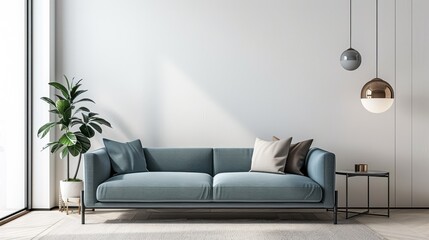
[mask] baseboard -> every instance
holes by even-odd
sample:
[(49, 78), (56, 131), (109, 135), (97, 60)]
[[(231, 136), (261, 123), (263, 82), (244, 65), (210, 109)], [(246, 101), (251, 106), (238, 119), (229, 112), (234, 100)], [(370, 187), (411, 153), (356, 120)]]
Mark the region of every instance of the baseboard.
[(24, 209), (26, 210), (23, 210), (10, 216), (5, 218), (0, 221), (0, 226), (5, 224), (22, 216), (30, 212), (31, 211)]
[(32, 211), (34, 210), (37, 211), (50, 211), (56, 208), (58, 208), (58, 206), (53, 206), (55, 207), (47, 208), (33, 208), (29, 210)]

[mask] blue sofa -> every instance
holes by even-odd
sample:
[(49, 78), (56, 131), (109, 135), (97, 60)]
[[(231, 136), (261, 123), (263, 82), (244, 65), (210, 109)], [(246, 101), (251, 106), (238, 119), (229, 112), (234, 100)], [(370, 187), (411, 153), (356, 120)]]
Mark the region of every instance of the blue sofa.
[(103, 148), (86, 154), (84, 158), (84, 191), (82, 191), (82, 224), (85, 224), (85, 208), (100, 209), (110, 208), (119, 209), (142, 208), (148, 209), (173, 208), (221, 208), (252, 209), (317, 208), (333, 210), (333, 222), (337, 223), (337, 194), (335, 190), (335, 154), (314, 147), (308, 152), (303, 169), (306, 175), (264, 173), (260, 172), (250, 172), (253, 149), (249, 148), (144, 148), (148, 172), (140, 172), (114, 175), (107, 151)]

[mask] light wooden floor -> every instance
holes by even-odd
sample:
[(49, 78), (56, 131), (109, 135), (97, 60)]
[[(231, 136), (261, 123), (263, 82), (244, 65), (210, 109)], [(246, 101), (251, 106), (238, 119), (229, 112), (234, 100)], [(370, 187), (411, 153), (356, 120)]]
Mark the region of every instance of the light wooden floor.
[(360, 216), (355, 218), (360, 222), (366, 225), (381, 235), (388, 239), (407, 240), (420, 240), (429, 239), (429, 209), (396, 209), (391, 211), (391, 218), (372, 216)]
[[(147, 211), (141, 210), (127, 210), (123, 211), (113, 210), (97, 210), (95, 214), (88, 213), (89, 221), (104, 222), (107, 218), (111, 222), (118, 222), (127, 223), (117, 218), (119, 214), (122, 219), (131, 219), (136, 217), (140, 219), (179, 219), (184, 216), (194, 216), (197, 218), (204, 218), (206, 215), (209, 219), (226, 218), (239, 218), (274, 219), (280, 216), (299, 218), (305, 221), (311, 214), (289, 213), (278, 213), (264, 210), (248, 212), (238, 211), (221, 211), (213, 210), (207, 213), (207, 210), (190, 210), (169, 212), (165, 210), (161, 211), (151, 210)], [(396, 209), (391, 211), (391, 217), (365, 216), (361, 216), (354, 218), (361, 223), (364, 224), (387, 239), (396, 239), (407, 240), (407, 239), (418, 240), (429, 239), (429, 210), (400, 210)], [(80, 221), (80, 216), (75, 213), (68, 216), (55, 210), (51, 211), (33, 211), (7, 224), (0, 226), (0, 239), (37, 239), (44, 235), (57, 225), (61, 223), (64, 219), (76, 221)], [(346, 224), (351, 220), (345, 220), (343, 214), (340, 214), (339, 221), (339, 226)], [(314, 215), (326, 215), (326, 219), (330, 217), (327, 213), (319, 212)]]

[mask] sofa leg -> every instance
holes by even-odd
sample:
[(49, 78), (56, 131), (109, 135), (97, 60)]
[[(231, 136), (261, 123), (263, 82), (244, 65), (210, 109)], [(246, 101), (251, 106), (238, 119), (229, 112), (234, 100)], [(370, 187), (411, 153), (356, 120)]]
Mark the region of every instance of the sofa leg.
[(81, 196), (81, 224), (85, 224), (85, 209), (84, 196), (84, 192), (82, 189)]
[(337, 224), (337, 220), (338, 206), (338, 191), (335, 191), (334, 200), (333, 216), (333, 223), (336, 224)]

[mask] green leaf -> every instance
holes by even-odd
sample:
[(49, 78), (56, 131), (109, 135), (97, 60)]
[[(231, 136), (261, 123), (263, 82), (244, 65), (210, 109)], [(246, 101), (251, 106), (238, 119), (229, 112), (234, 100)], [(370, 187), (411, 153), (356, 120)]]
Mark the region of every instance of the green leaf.
[(52, 109), (48, 111), (48, 112), (56, 114), (60, 114), (58, 110), (56, 109)]
[(63, 134), (59, 140), (60, 143), (68, 147), (69, 146), (75, 145), (77, 141), (77, 139), (74, 133), (70, 132), (65, 132), (67, 133)]
[(56, 105), (56, 107), (60, 114), (64, 114), (67, 109), (69, 109), (71, 104), (70, 103), (68, 100), (57, 100)]
[(76, 93), (72, 93), (71, 98), (71, 99), (73, 102), (75, 98), (76, 100), (76, 96), (77, 97), (81, 94), (88, 91), (89, 90), (80, 90), (78, 91), (74, 92)]
[(46, 129), (42, 132), (40, 137), (38, 138), (43, 138), (44, 137), (49, 133), (51, 128), (48, 128)]
[(91, 143), (89, 139), (80, 132), (75, 132), (75, 134), (79, 143), (81, 144), (82, 148), (82, 149), (81, 153), (85, 153), (90, 149), (91, 145)]
[(78, 82), (76, 83), (76, 87), (77, 85), (81, 85), (80, 82), (84, 79), (82, 79), (78, 80)]
[(63, 95), (64, 98), (68, 99), (70, 96), (68, 92), (67, 88), (60, 83), (56, 82), (50, 82), (49, 85), (50, 85), (59, 90), (60, 90)]
[(103, 130), (100, 125), (99, 125), (95, 123), (92, 122), (88, 124), (90, 125), (90, 126), (95, 129), (98, 133), (102, 133), (103, 131)]
[(82, 98), (84, 99), (81, 99), (75, 102), (76, 103), (87, 101), (94, 103), (95, 103), (92, 99), (86, 98)]
[(61, 123), (66, 126), (68, 127), (71, 121), (70, 119), (71, 117), (73, 106), (71, 106), (69, 101), (67, 100), (58, 100), (56, 106), (57, 104), (57, 109), (59, 113), (61, 119)]
[(62, 143), (56, 142), (58, 144), (53, 145), (51, 148), (51, 153), (55, 153), (57, 151), (62, 147), (64, 146), (61, 144)]
[(71, 94), (73, 96), (77, 90), (78, 90), (81, 85), (82, 84), (79, 84), (82, 79), (76, 84), (76, 85), (72, 87)]
[(89, 123), (90, 126), (94, 128), (97, 132), (102, 133), (102, 129), (98, 124), (94, 123)]
[(55, 94), (56, 97), (61, 100), (67, 100), (65, 98), (57, 94)]
[(80, 143), (78, 141), (76, 144), (72, 146), (68, 146), (68, 148), (67, 146), (68, 150), (72, 156), (77, 156), (81, 153), (82, 149), (82, 147)]
[(74, 120), (70, 123), (70, 127), (72, 127), (78, 124), (85, 124), (80, 120)]
[(64, 148), (63, 148), (62, 152), (61, 150), (60, 158), (63, 159), (69, 154), (69, 151), (67, 147), (66, 147)]
[(75, 114), (81, 111), (87, 112), (91, 112), (90, 111), (88, 108), (84, 107), (79, 107), (75, 112)]
[(59, 143), (55, 142), (52, 142), (50, 143), (49, 143), (42, 148), (42, 151), (46, 149), (47, 148), (51, 147)]
[(94, 118), (91, 120), (100, 124), (105, 125), (109, 127), (111, 127), (111, 124), (107, 121), (101, 118)]
[(51, 99), (47, 97), (43, 97), (40, 99), (55, 107), (56, 106), (54, 101)]
[(92, 112), (88, 114), (88, 116), (90, 119), (94, 117), (95, 116), (100, 115), (97, 113), (92, 113)]
[(81, 84), (77, 84), (73, 86), (72, 87), (72, 88), (70, 92), (72, 96), (77, 90), (78, 89), (80, 89), (78, 88), (82, 85)]
[(71, 117), (70, 120), (73, 121), (81, 121), (81, 119), (76, 117)]
[(91, 138), (95, 135), (95, 131), (89, 126), (85, 124), (85, 125), (80, 126), (79, 129), (83, 135), (84, 135), (89, 138)]
[(73, 106), (72, 106), (68, 108), (67, 108), (62, 115), (62, 119), (63, 119), (65, 125), (69, 126), (69, 125), (71, 121), (71, 117)]
[(84, 123), (88, 123), (89, 121), (89, 120), (88, 116), (83, 113), (82, 112), (83, 121)]
[(71, 87), (70, 83), (66, 75), (63, 75), (66, 81), (68, 91), (69, 89), (70, 91)]
[(50, 130), (53, 127), (58, 123), (56, 122), (50, 122), (43, 125), (43, 126), (39, 128), (37, 135), (39, 138), (43, 138)]
[(68, 131), (69, 128), (69, 124), (63, 120), (60, 120), (61, 126), (60, 130), (63, 131)]

